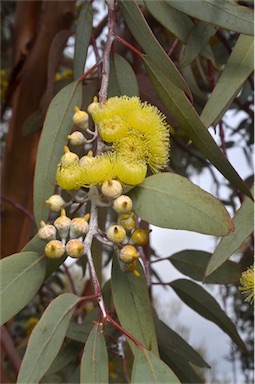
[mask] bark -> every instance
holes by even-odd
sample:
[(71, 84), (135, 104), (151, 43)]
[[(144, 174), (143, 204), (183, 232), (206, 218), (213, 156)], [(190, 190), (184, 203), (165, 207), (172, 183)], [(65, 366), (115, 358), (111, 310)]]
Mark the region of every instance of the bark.
[(13, 55), (15, 67), (21, 58), (25, 60), (19, 72), (15, 74), (15, 90), (12, 95), (12, 113), (3, 161), (2, 188), (2, 195), (15, 203), (16, 207), (10, 203), (3, 202), (2, 209), (2, 223), (1, 227), (2, 235), (2, 257), (19, 251), (27, 242), (35, 229), (31, 224), (31, 219), (17, 208), (17, 204), (21, 205), (24, 209), (31, 213), (33, 208), (33, 179), (37, 148), (40, 136), (40, 132), (24, 137), (22, 133), (23, 124), (29, 116), (40, 108), (41, 99), (45, 91), (47, 83), (47, 74), (49, 50), (54, 36), (61, 30), (70, 28), (75, 10), (75, 1), (48, 1), (26, 1), (18, 2), (14, 37), (14, 45), (15, 51)]

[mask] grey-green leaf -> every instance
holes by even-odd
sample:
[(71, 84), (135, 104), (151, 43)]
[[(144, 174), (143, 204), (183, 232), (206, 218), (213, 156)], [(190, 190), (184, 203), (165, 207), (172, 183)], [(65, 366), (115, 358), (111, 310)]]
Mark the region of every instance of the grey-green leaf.
[(230, 216), (222, 203), (210, 194), (206, 192), (185, 178), (176, 174), (170, 173), (163, 173), (148, 177), (139, 185), (128, 193), (133, 201), (134, 209), (138, 216), (152, 224), (160, 227), (193, 231), (217, 236), (226, 234), (233, 229), (233, 225)]
[(15, 315), (26, 306), (38, 291), (44, 280), (46, 261), (42, 260), (38, 263), (39, 255), (35, 252), (25, 252), (21, 253), (18, 253), (2, 259), (0, 263), (1, 276), (0, 283), (1, 321), (1, 325), (3, 324)]
[(57, 165), (63, 153), (63, 148), (67, 141), (67, 136), (70, 132), (72, 128), (72, 117), (74, 113), (74, 105), (80, 106), (82, 97), (81, 90), (81, 85), (76, 81), (65, 87), (55, 96), (50, 105), (46, 116), (38, 148), (36, 163), (34, 183), (34, 214), (38, 227), (40, 220), (47, 221), (49, 210), (48, 206), (45, 204), (45, 200), (53, 194), (56, 182), (55, 178)]
[(254, 50), (254, 38), (250, 36), (240, 35), (234, 48), (217, 83), (210, 96), (202, 112), (200, 117), (206, 127), (216, 124), (220, 119), (239, 91), (241, 87), (248, 77), (252, 72), (254, 68), (254, 62), (253, 58)]
[(109, 380), (108, 355), (106, 346), (105, 339), (102, 332), (101, 326), (95, 325), (92, 330), (85, 345), (84, 350), (81, 361), (81, 371), (80, 375), (82, 384), (108, 384)]
[(205, 274), (205, 276), (208, 276), (214, 271), (218, 268), (239, 248), (249, 235), (253, 232), (254, 228), (254, 203), (248, 198), (246, 198), (234, 217), (233, 221), (235, 228), (234, 232), (222, 238), (220, 242), (216, 248), (208, 264)]
[(131, 383), (138, 383), (145, 384), (143, 383), (165, 384), (180, 383), (179, 379), (176, 376), (172, 370), (161, 360), (157, 356), (151, 352), (145, 349), (141, 350), (142, 349), (137, 349), (133, 365), (131, 380)]
[(246, 352), (246, 347), (239, 335), (234, 324), (221, 308), (217, 302), (212, 295), (210, 295), (207, 291), (197, 284), (189, 280), (185, 279), (179, 279), (169, 283), (169, 287), (173, 288), (176, 293), (181, 299), (182, 301), (199, 314), (209, 320), (213, 322), (221, 328), (225, 333), (229, 335), (232, 340), (242, 349)]
[(110, 71), (108, 93), (108, 97), (119, 96), (125, 95), (128, 96), (139, 96), (139, 92), (136, 77), (134, 72), (130, 64), (121, 56), (116, 54), (111, 57), (110, 64)]
[(89, 46), (92, 29), (93, 17), (93, 13), (92, 6), (91, 2), (85, 2), (82, 6), (77, 22), (76, 31), (75, 43), (74, 56), (74, 80), (78, 79), (84, 72), (85, 64), (87, 55), (87, 51)]
[(165, 0), (168, 4), (182, 12), (187, 14), (198, 19), (206, 22), (220, 27), (228, 30), (249, 35), (254, 35), (254, 26), (253, 11), (247, 7), (240, 5), (233, 1), (229, 0), (195, 0), (191, 1), (169, 0)]
[[(190, 277), (195, 280), (200, 281), (204, 281), (205, 272), (206, 268), (211, 257), (211, 253), (203, 251), (195, 250), (185, 250), (176, 253), (170, 256), (169, 260), (174, 266), (180, 272), (185, 275)], [(206, 278), (205, 283), (218, 284), (231, 284), (239, 282), (241, 272), (238, 264), (232, 261), (226, 261), (215, 271), (208, 277)]]
[(250, 197), (252, 196), (247, 186), (223, 154), (202, 122), (194, 108), (184, 93), (171, 82), (160, 63), (143, 54), (143, 59), (145, 63), (148, 74), (152, 83), (161, 99), (178, 122), (183, 130), (201, 152), (230, 182), (234, 186)]
[(38, 383), (43, 376), (47, 371), (60, 350), (62, 344), (73, 312), (76, 305), (80, 299), (79, 297), (70, 293), (66, 293), (61, 295), (49, 304), (43, 315), (33, 330), (29, 340), (27, 349), (23, 359), (20, 371), (18, 377), (17, 384), (27, 383), (32, 384)]
[[(139, 262), (137, 266), (137, 269), (141, 276), (137, 277), (131, 273), (128, 274), (121, 271), (116, 257), (114, 257), (113, 264), (111, 285), (112, 283), (112, 291), (114, 304), (122, 327), (131, 334), (145, 347), (158, 355), (158, 350), (157, 341), (151, 305), (149, 297), (144, 272)], [(133, 352), (135, 351), (135, 346), (133, 342), (130, 342), (130, 346)]]

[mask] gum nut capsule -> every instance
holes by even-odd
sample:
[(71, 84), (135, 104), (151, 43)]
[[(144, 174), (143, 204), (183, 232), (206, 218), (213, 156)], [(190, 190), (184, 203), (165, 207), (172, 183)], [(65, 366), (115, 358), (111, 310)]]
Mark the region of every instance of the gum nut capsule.
[(107, 234), (108, 241), (109, 240), (116, 244), (123, 242), (126, 236), (126, 232), (124, 228), (122, 226), (118, 225), (113, 225), (109, 227), (106, 234)]
[(136, 226), (136, 221), (134, 217), (134, 212), (132, 211), (128, 213), (126, 213), (120, 214), (118, 218), (118, 224), (122, 226), (127, 230), (125, 231), (132, 231)]
[(139, 255), (135, 247), (131, 245), (127, 245), (123, 247), (120, 252), (119, 255), (120, 260), (124, 262), (129, 264), (134, 262), (138, 257), (139, 259)]
[(86, 214), (83, 218), (76, 218), (72, 219), (70, 229), (70, 234), (69, 232), (70, 238), (70, 239), (79, 238), (77, 237), (83, 236), (88, 233), (89, 229), (88, 218), (89, 220), (90, 214)]
[(122, 194), (122, 186), (120, 182), (116, 180), (112, 179), (113, 180), (109, 180), (103, 183), (101, 189), (103, 195), (110, 199), (115, 199)]
[(68, 255), (69, 256), (73, 258), (79, 258), (84, 255), (85, 251), (83, 243), (80, 240), (76, 239), (72, 239), (68, 241), (66, 245), (66, 252)]
[(61, 215), (55, 220), (54, 225), (56, 228), (58, 232), (58, 233), (62, 240), (65, 240), (67, 237), (68, 236), (71, 223), (71, 219), (66, 216), (66, 212), (64, 208), (62, 208), (61, 211)]
[(88, 114), (84, 111), (80, 110), (76, 105), (74, 108), (75, 112), (73, 116), (73, 123), (79, 127), (84, 130), (87, 130), (88, 128)]
[(50, 210), (56, 212), (60, 211), (63, 206), (65, 203), (64, 199), (59, 195), (55, 194), (54, 194), (47, 200), (45, 200), (45, 203), (49, 206)]
[(127, 213), (131, 211), (132, 209), (132, 201), (129, 196), (125, 195), (122, 195), (117, 198), (116, 199), (113, 204), (113, 207), (117, 213), (121, 214), (123, 213)]
[(140, 246), (144, 246), (144, 245), (148, 244), (149, 240), (149, 234), (151, 231), (152, 230), (136, 229), (135, 229), (132, 234), (130, 238), (130, 243), (133, 244)]
[(56, 236), (56, 229), (53, 225), (45, 224), (45, 222), (44, 221), (40, 221), (41, 228), (38, 231), (38, 237), (42, 240), (47, 242), (53, 240), (55, 240)]
[(67, 136), (68, 139), (71, 145), (75, 146), (79, 146), (86, 143), (87, 141), (83, 134), (82, 133), (78, 131), (74, 131), (72, 134)]
[(59, 258), (63, 256), (65, 252), (65, 247), (60, 240), (53, 240), (49, 242), (48, 242), (45, 247), (45, 253), (48, 258), (52, 258), (55, 259)]

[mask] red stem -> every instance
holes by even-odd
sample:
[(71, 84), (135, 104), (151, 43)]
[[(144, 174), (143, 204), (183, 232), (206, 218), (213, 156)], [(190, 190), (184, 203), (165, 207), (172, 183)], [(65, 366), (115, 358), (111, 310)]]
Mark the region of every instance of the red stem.
[(32, 214), (21, 205), (13, 200), (5, 196), (1, 195), (1, 199), (6, 202), (10, 204), (22, 212), (35, 224), (35, 220)]
[(142, 53), (139, 51), (133, 46), (125, 40), (119, 36), (117, 35), (115, 35), (115, 39), (127, 47), (135, 53), (140, 57), (142, 57)]

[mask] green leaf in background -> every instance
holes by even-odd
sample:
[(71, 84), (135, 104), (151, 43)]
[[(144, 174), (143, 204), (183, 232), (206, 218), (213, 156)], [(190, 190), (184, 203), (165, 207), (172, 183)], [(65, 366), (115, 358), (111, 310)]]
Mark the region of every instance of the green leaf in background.
[(211, 295), (204, 289), (199, 285), (189, 280), (185, 279), (179, 279), (168, 284), (173, 289), (183, 302), (199, 314), (209, 320), (213, 322), (221, 328), (243, 351), (246, 351), (246, 347), (239, 335), (234, 324), (221, 308), (217, 302), (212, 295)]
[[(170, 256), (169, 260), (178, 271), (185, 275), (190, 277), (195, 280), (200, 281), (204, 281), (205, 272), (206, 268), (211, 257), (211, 253), (206, 252), (197, 250), (183, 250), (185, 251), (178, 252)], [(234, 262), (230, 261), (226, 261), (225, 263), (207, 278), (204, 282), (214, 284), (230, 284), (237, 283), (240, 279), (241, 272), (238, 264)]]
[(234, 48), (215, 87), (212, 92), (202, 112), (200, 117), (207, 128), (217, 123), (225, 112), (239, 91), (241, 87), (248, 77), (254, 70), (254, 38), (250, 36), (240, 35)]
[(154, 354), (146, 349), (142, 350), (137, 348), (137, 352), (136, 352), (134, 361), (131, 379), (131, 383), (142, 383), (140, 384), (149, 383), (153, 383), (157, 384), (158, 383), (163, 384), (180, 383), (179, 379), (176, 376), (172, 370), (161, 360)]
[(254, 203), (248, 198), (246, 198), (234, 217), (233, 221), (235, 228), (234, 232), (221, 239), (212, 256), (205, 271), (206, 281), (208, 280), (207, 276), (208, 276), (214, 271), (222, 265), (234, 252), (238, 250), (246, 239), (254, 230)]
[(118, 4), (120, 8), (122, 14), (128, 27), (138, 43), (139, 43), (148, 56), (157, 60), (167, 73), (171, 83), (174, 83), (177, 87), (181, 89), (185, 92), (191, 97), (192, 96), (189, 90), (185, 81), (171, 60), (161, 46), (155, 37), (145, 19), (140, 9), (135, 1), (119, 0)]
[(81, 361), (81, 372), (80, 370), (81, 383), (88, 384), (99, 384), (103, 383), (108, 384), (109, 380), (108, 355), (104, 336), (103, 335), (101, 326), (95, 325), (92, 330), (85, 345), (84, 350)]
[(177, 121), (186, 134), (192, 141), (203, 155), (229, 180), (231, 184), (244, 193), (249, 196), (252, 197), (248, 188), (236, 171), (225, 157), (200, 119), (196, 111), (184, 93), (171, 82), (159, 63), (144, 54), (143, 59), (149, 76), (152, 83), (161, 99)]
[(35, 132), (40, 130), (42, 124), (43, 116), (42, 112), (41, 110), (37, 110), (31, 114), (26, 120), (23, 125), (22, 130), (23, 137), (31, 134)]
[(61, 295), (51, 302), (32, 332), (29, 340), (26, 352), (24, 356), (18, 377), (17, 384), (30, 383), (28, 384), (38, 383), (49, 368), (57, 355), (61, 347), (73, 312), (76, 305), (80, 299), (78, 296), (70, 293), (66, 293)]
[(74, 80), (76, 80), (83, 75), (84, 72), (86, 59), (87, 55), (87, 51), (90, 43), (90, 39), (93, 25), (93, 11), (91, 2), (86, 2), (82, 5), (77, 22), (76, 31), (75, 45), (74, 52)]
[(110, 72), (108, 94), (108, 98), (115, 96), (120, 96), (124, 95), (129, 96), (139, 96), (139, 91), (135, 74), (130, 64), (121, 55), (115, 54), (111, 56), (110, 65)]
[(169, 0), (165, 0), (168, 4), (182, 12), (187, 14), (198, 19), (212, 24), (228, 30), (249, 35), (254, 35), (254, 19), (252, 10), (244, 6), (239, 5), (235, 2), (228, 0), (195, 0), (191, 1)]
[(187, 230), (216, 236), (225, 235), (231, 230), (233, 230), (233, 225), (230, 216), (222, 203), (213, 196), (183, 177), (172, 173), (162, 173), (145, 178), (144, 182), (129, 192), (133, 202), (135, 212), (144, 220), (154, 225), (166, 228)]
[(209, 41), (212, 36), (216, 33), (216, 28), (201, 21), (198, 22), (198, 23), (194, 25), (189, 36), (187, 40), (185, 50), (184, 48), (183, 54), (180, 61), (180, 66), (185, 66), (191, 63), (200, 53), (205, 47)]
[(49, 211), (49, 207), (43, 202), (53, 194), (56, 182), (55, 178), (57, 165), (63, 153), (63, 148), (67, 141), (67, 136), (70, 132), (72, 128), (72, 117), (74, 113), (74, 105), (80, 106), (81, 102), (81, 84), (75, 81), (64, 88), (55, 96), (51, 103), (46, 116), (39, 144), (36, 163), (34, 182), (34, 213), (37, 225), (39, 226), (40, 219), (41, 220), (47, 221)]
[[(121, 271), (116, 257), (114, 257), (112, 271), (112, 280), (111, 280), (114, 305), (121, 325), (124, 329), (134, 336), (144, 347), (158, 355), (158, 347), (150, 299), (149, 299), (146, 281), (142, 267), (139, 262), (137, 269), (141, 276), (139, 278), (131, 273), (127, 274)], [(134, 354), (136, 348), (133, 342), (129, 342), (131, 348)]]
[(173, 370), (182, 383), (201, 383), (205, 382), (199, 376), (193, 368), (191, 364), (204, 368), (210, 368), (209, 366), (199, 354), (181, 337), (164, 323), (155, 316), (155, 323), (159, 347), (160, 355), (161, 359)]
[(44, 280), (46, 261), (42, 260), (38, 263), (39, 255), (35, 252), (25, 252), (11, 255), (11, 256), (3, 258), (0, 262), (1, 277), (0, 282), (1, 321), (1, 325), (3, 324), (15, 315), (30, 302), (41, 286)]

